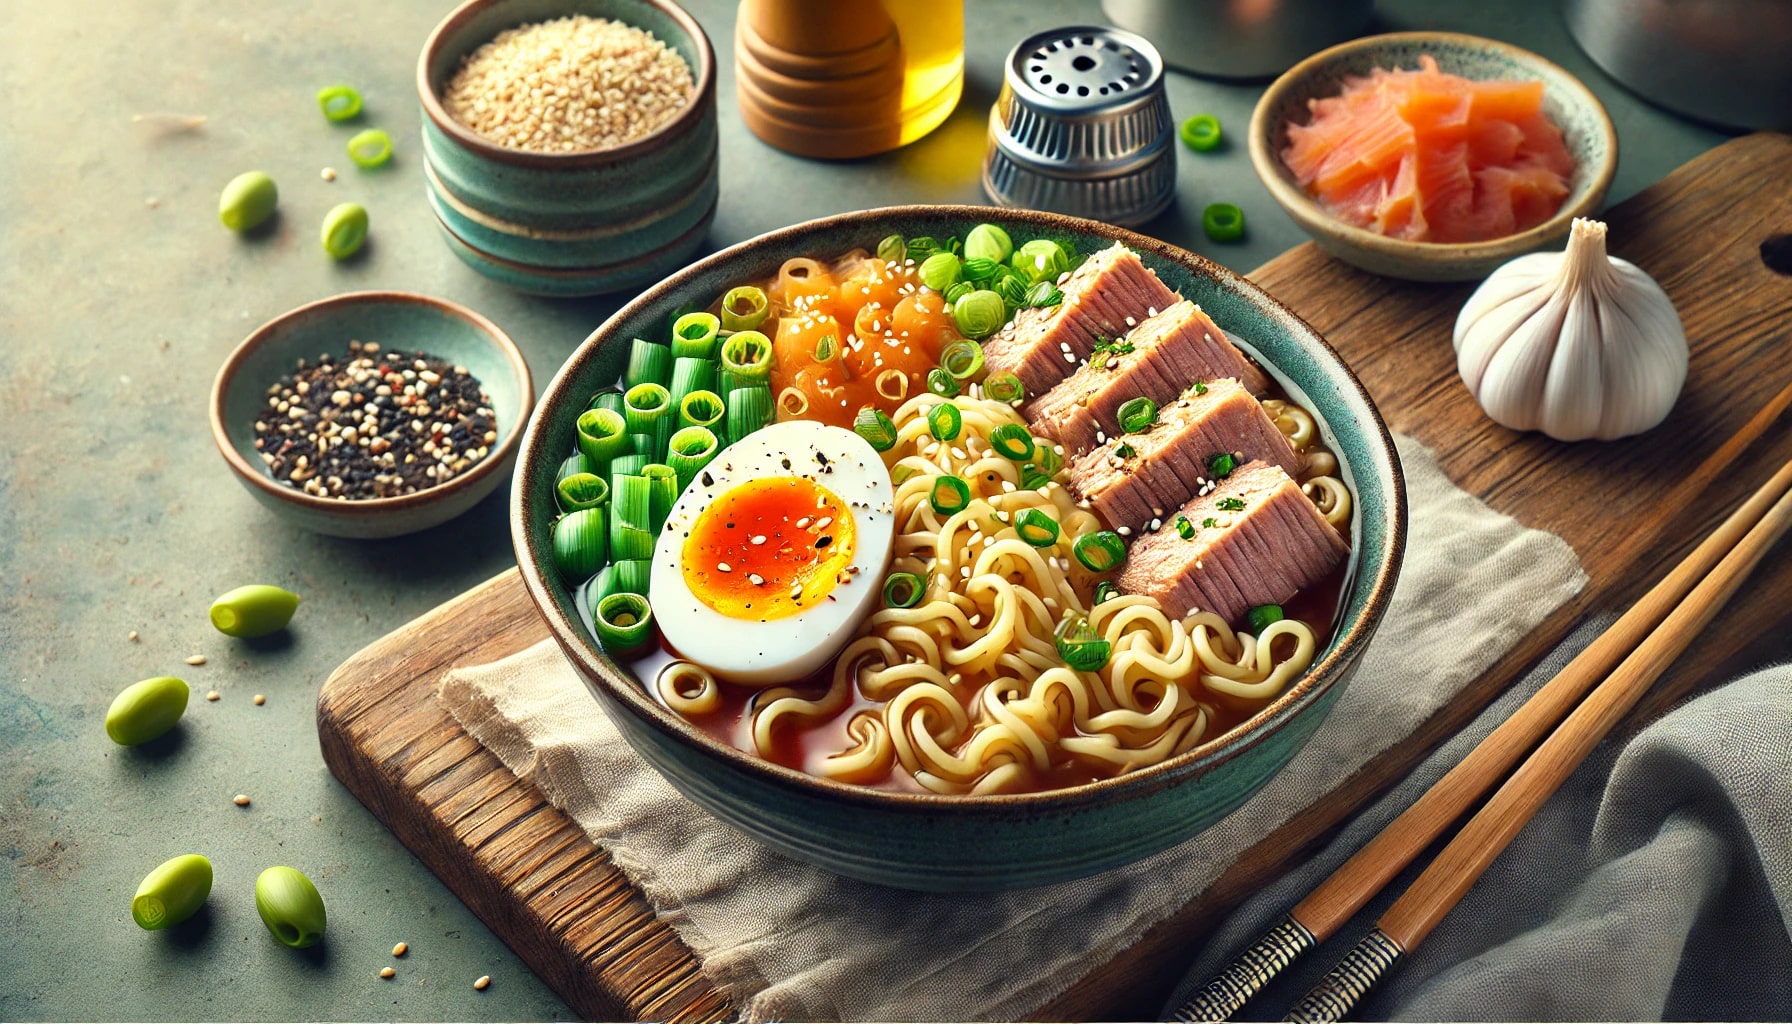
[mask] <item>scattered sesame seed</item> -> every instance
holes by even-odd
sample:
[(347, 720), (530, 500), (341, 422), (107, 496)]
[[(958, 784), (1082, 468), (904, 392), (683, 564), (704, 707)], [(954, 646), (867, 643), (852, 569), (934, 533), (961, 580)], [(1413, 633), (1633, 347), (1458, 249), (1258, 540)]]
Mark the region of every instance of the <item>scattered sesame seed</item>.
[(233, 799), (233, 802), (236, 806), (243, 807), (249, 806), (251, 802), (250, 798), (245, 794), (238, 793)]
[(139, 633), (135, 629), (129, 632), (127, 639), (130, 641), (135, 642), (139, 640)]
[(207, 660), (206, 656), (202, 654), (195, 654), (185, 658), (185, 663), (192, 666), (201, 666), (206, 664)]
[(755, 573), (749, 573), (748, 578), (750, 583), (756, 586), (762, 586), (765, 582), (765, 578), (759, 574)]
[(1131, 528), (1125, 525), (1118, 527), (1116, 532), (1123, 537), (1131, 536), (1132, 532)]
[(334, 168), (325, 166), (319, 174), (324, 181), (336, 181), (337, 173)]
[(254, 704), (258, 706), (264, 705), (266, 702), (266, 697), (262, 694), (256, 694), (252, 699)]
[(491, 980), (489, 976), (482, 976), (473, 983), (473, 987), (477, 990), (484, 990), (489, 987)]
[(392, 967), (388, 966), (381, 969), (378, 976), (383, 979), (390, 979), (394, 977), (396, 973)]
[(207, 701), (216, 702), (222, 697), (218, 690), (211, 690), (206, 693), (205, 698)]
[(768, 539), (766, 535), (759, 534), (751, 537), (750, 539), (750, 543), (756, 546), (765, 544)]
[(717, 562), (717, 570), (723, 573), (729, 573), (733, 570), (729, 563), (723, 562)]
[(408, 945), (405, 941), (400, 941), (393, 947), (392, 956), (397, 957), (403, 956), (408, 950)]

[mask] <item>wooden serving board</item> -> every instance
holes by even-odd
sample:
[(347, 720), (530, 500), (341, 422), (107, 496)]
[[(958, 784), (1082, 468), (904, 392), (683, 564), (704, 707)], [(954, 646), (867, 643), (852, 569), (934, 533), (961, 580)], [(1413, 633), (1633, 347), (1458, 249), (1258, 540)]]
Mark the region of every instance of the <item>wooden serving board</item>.
[[(1255, 846), (1212, 889), (1031, 1016), (1041, 1019), (1150, 1019), (1213, 922), (1403, 775), (1561, 639), (1586, 613), (1621, 609), (1792, 453), (1792, 431), (1782, 420), (1704, 495), (1684, 505), (1668, 500), (1672, 487), (1792, 378), (1792, 279), (1767, 270), (1757, 247), (1770, 234), (1792, 231), (1792, 137), (1756, 133), (1714, 149), (1609, 212), (1611, 249), (1653, 273), (1679, 307), (1693, 351), (1687, 388), (1668, 423), (1644, 436), (1613, 443), (1562, 444), (1501, 429), (1483, 416), (1457, 378), (1450, 339), (1454, 317), (1471, 287), (1416, 285), (1363, 274), (1302, 244), (1250, 275), (1326, 335), (1362, 377), (1392, 428), (1430, 444), (1455, 482), (1530, 526), (1558, 533), (1577, 551), (1590, 578), (1587, 588), (1417, 732)], [(726, 1018), (733, 1009), (706, 981), (691, 953), (583, 831), (466, 734), (433, 697), (445, 669), (494, 661), (548, 636), (513, 569), (425, 615), (353, 656), (324, 684), (317, 713), (324, 754), (332, 772), (578, 1012), (590, 1018), (708, 1021)], [(1697, 690), (1769, 659), (1792, 657), (1792, 559), (1784, 549), (1770, 556), (1750, 585), (1634, 712), (1632, 728)]]

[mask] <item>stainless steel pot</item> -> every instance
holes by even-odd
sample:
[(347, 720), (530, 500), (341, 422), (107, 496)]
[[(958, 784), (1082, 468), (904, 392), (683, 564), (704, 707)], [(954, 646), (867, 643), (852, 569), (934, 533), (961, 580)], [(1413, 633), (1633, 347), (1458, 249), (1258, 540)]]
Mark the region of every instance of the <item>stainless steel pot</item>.
[(1792, 129), (1792, 0), (1566, 0), (1565, 13), (1570, 33), (1590, 58), (1620, 83), (1660, 106), (1719, 125), (1757, 129)]
[(1374, 11), (1374, 0), (1102, 0), (1103, 11), (1114, 23), (1153, 41), (1170, 66), (1199, 74), (1235, 78), (1255, 78), (1278, 74), (1311, 54), (1362, 33)]

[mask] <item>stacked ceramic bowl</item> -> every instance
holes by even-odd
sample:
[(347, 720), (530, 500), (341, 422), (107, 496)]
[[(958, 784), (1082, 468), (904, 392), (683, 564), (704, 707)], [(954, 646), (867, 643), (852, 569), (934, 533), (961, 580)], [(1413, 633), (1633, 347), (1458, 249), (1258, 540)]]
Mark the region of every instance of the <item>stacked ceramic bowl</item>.
[[(428, 197), (448, 244), (463, 261), (492, 279), (530, 293), (569, 296), (610, 292), (646, 285), (683, 266), (702, 243), (717, 203), (717, 125), (714, 59), (709, 41), (694, 18), (668, 0), (468, 0), (436, 27), (423, 49), (418, 70)], [(575, 15), (609, 19), (649, 32), (686, 61), (694, 85), (689, 99), (678, 113), (646, 135), (612, 148), (549, 152), (501, 146), (450, 115), (443, 92), (467, 56), (507, 29)]]

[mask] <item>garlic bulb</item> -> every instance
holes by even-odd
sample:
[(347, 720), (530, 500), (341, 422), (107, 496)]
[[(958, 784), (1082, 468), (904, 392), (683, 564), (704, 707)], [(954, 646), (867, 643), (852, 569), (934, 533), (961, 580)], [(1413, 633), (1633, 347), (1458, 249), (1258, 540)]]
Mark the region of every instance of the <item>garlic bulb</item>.
[(1460, 376), (1487, 414), (1499, 424), (1518, 430), (1538, 430), (1558, 440), (1615, 439), (1649, 430), (1666, 418), (1685, 382), (1689, 352), (1682, 324), (1670, 300), (1656, 282), (1632, 263), (1606, 255), (1606, 224), (1586, 219), (1575, 219), (1565, 251), (1519, 256), (1494, 271), (1468, 300), (1456, 321), (1454, 343)]

